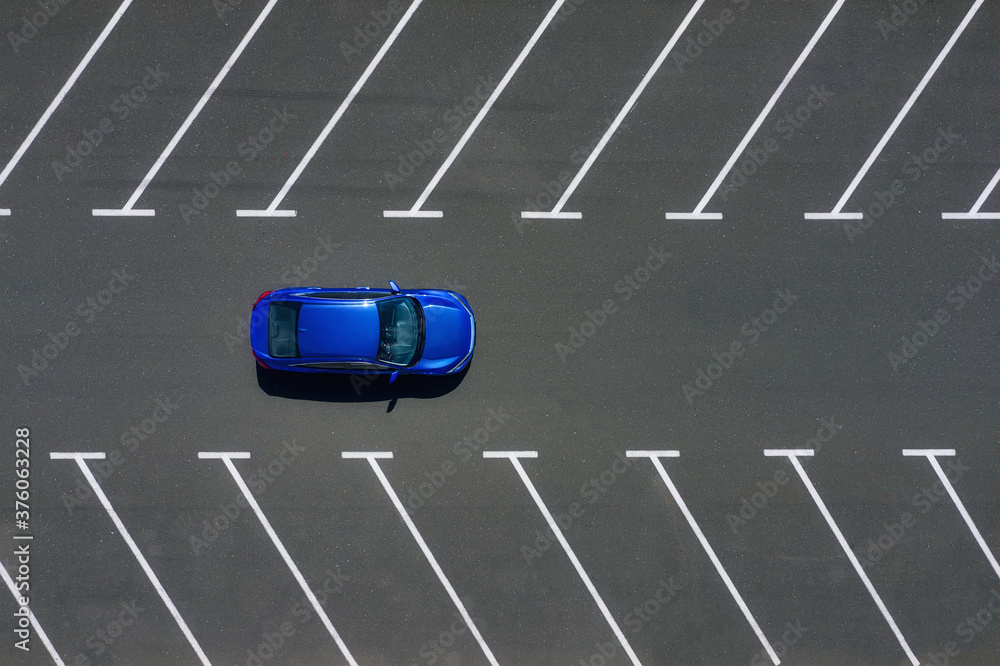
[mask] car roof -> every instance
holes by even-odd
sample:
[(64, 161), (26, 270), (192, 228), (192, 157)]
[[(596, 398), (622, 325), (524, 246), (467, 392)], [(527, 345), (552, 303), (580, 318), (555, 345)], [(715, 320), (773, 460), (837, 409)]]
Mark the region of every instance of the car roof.
[(327, 301), (311, 301), (302, 304), (298, 319), (298, 345), (300, 354), (302, 358), (375, 359), (378, 350), (379, 336), (379, 317), (375, 301), (351, 300), (331, 300)]

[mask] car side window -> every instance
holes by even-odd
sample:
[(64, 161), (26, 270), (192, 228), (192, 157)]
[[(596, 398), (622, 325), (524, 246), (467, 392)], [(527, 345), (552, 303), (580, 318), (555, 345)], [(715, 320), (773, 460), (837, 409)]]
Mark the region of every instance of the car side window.
[(390, 291), (370, 290), (359, 290), (355, 291), (324, 292), (308, 292), (302, 295), (312, 298), (332, 300), (368, 300), (381, 298), (392, 295)]

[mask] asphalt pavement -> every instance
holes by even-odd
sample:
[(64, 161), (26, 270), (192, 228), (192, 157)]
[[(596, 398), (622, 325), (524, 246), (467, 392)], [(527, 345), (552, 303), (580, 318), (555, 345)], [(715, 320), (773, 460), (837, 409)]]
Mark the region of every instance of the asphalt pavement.
[[(478, 3), (443, 0), (350, 2), (19, 0), (0, 6), (0, 169), (37, 133), (0, 184), (1, 281), (0, 419), (6, 440), (0, 465), (0, 564), (27, 583), (28, 605), (0, 593), (0, 662), (7, 664), (382, 664), (400, 666), (682, 665), (1000, 664), (1000, 502), (997, 498), (1000, 220), (941, 218), (947, 212), (1000, 210), (991, 182), (1000, 163), (999, 6), (992, 0), (846, 0), (702, 209), (722, 219), (665, 219), (669, 212), (694, 211), (837, 2), (830, 0), (706, 0), (691, 19), (694, 0), (568, 0), (539, 34), (553, 4), (536, 0)], [(471, 369), (451, 381), (259, 377), (248, 347), (249, 308), (261, 291), (290, 286), (385, 286), (389, 282), (463, 292), (475, 310), (478, 337)], [(620, 115), (681, 23), (690, 19), (627, 113)], [(567, 219), (525, 219), (521, 211), (553, 211), (568, 187)], [(846, 211), (862, 219), (805, 219), (805, 213), (834, 211), (847, 191)], [(385, 217), (420, 201), (443, 217)], [(18, 464), (18, 438), (29, 440), (30, 465)], [(236, 215), (270, 208), (296, 216)], [(129, 208), (154, 215), (94, 215)], [(27, 517), (14, 503), (27, 485)]]

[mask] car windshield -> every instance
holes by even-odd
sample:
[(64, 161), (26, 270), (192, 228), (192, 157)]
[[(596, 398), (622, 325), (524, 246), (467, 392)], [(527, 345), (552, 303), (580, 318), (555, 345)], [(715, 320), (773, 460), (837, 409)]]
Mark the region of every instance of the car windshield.
[(298, 314), (301, 304), (289, 302), (276, 302), (269, 305), (268, 336), (269, 355), (275, 358), (293, 358), (298, 357), (297, 324)]
[(423, 332), (422, 315), (419, 305), (410, 297), (400, 297), (379, 301), (377, 305), (380, 323), (380, 336), (377, 360), (396, 365), (408, 366), (418, 360)]

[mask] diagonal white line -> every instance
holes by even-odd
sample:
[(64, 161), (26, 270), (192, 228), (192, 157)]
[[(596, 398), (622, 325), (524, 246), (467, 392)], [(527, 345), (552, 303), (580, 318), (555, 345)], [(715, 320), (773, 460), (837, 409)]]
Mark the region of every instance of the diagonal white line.
[[(28, 616), (31, 624), (57, 666), (66, 666), (60, 657), (32, 611), (28, 607)], [(0, 564), (0, 575), (3, 579), (11, 593), (14, 595), (15, 603), (20, 604), (19, 600), (21, 596), (16, 588), (13, 580), (1, 562)]]
[(977, 201), (969, 212), (973, 214), (979, 213), (981, 208), (992, 193), (1000, 180), (1000, 170), (998, 170), (993, 177)]
[(348, 108), (394, 43), (423, 0), (414, 0), (381, 47), (327, 124), (269, 206), (266, 210), (270, 212), (274, 212), (313, 158)]
[(634, 666), (641, 666), (639, 659), (625, 636), (571, 547), (563, 534), (561, 529), (548, 509), (528, 476), (521, 463), (519, 457), (509, 456), (510, 460), (522, 481), (576, 570), (578, 574), (598, 606), (601, 612)]
[(982, 5), (985, 0), (977, 0), (974, 4), (922, 79), (879, 142), (832, 211), (834, 213), (840, 213), (883, 149), (921, 94)]
[(298, 568), (285, 548), (240, 474), (232, 462), (231, 456), (223, 454), (220, 456), (253, 510), (284, 561), (320, 619), (334, 640), (343, 655), (351, 666), (358, 666), (355, 660)]
[(192, 110), (123, 208), (125, 210), (132, 209), (194, 121), (211, 98), (257, 32), (276, 4), (278, 0), (270, 0), (248, 32)]
[(681, 496), (677, 488), (668, 475), (661, 461), (654, 452), (648, 456), (654, 465), (690, 526), (734, 599), (774, 664), (780, 664), (780, 659), (766, 637), (711, 546)]
[(426, 558), (465, 622), (492, 666), (500, 666), (460, 598), (427, 545), (399, 498), (381, 469), (374, 455), (368, 455), (367, 459), (383, 487)]
[(812, 497), (831, 530), (891, 629), (913, 666), (919, 666), (919, 661), (913, 653), (884, 603), (865, 572), (861, 565), (808, 476), (797, 456), (792, 453), (787, 456)]
[(587, 174), (620, 125), (636, 103), (647, 86), (702, 6), (706, 0), (697, 0), (687, 14), (636, 89), (626, 103), (574, 178), (567, 187), (565, 191), (553, 209), (554, 213), (561, 212), (570, 197)]
[(566, 0), (557, 0), (520, 53), (515, 61), (478, 113), (465, 132), (413, 206), (411, 211), (418, 211), (423, 205), (481, 123), (538, 41)]
[(698, 215), (703, 211), (749, 143), (756, 134), (760, 127), (798, 71), (801, 67), (836, 16), (846, 0), (837, 1), (811, 39), (755, 121), (748, 131), (693, 212)]
[(86, 456), (80, 455), (74, 458), (95, 494), (102, 504), (133, 554), (191, 646), (204, 666), (210, 666), (210, 662), (199, 644), (140, 550), (130, 535), (85, 461)]
[(106, 40), (132, 2), (134, 0), (124, 0), (107, 25), (43, 114), (10, 161), (0, 174), (0, 185), (2, 185), (40, 132)]
[(997, 576), (1000, 577), (1000, 566), (962, 502), (937, 459), (934, 451), (930, 451), (925, 455), (964, 520)]

